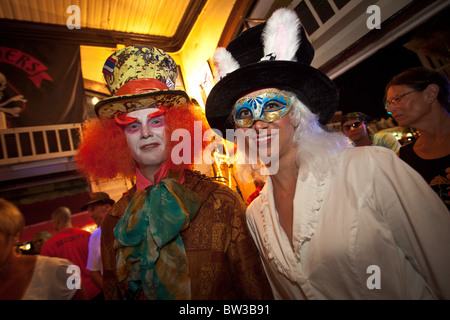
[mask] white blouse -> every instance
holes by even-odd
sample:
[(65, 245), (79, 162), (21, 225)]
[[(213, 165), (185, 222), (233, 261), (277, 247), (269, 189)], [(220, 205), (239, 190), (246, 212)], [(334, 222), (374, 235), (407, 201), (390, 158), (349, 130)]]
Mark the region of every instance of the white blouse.
[(69, 260), (58, 258), (38, 255), (32, 278), (29, 286), (22, 300), (68, 300), (72, 299), (76, 292), (77, 288), (69, 288), (67, 281), (71, 274), (67, 273), (68, 266), (73, 265)]
[(318, 180), (311, 174), (304, 180), (298, 178), (294, 200), (293, 235), (293, 247), (279, 222), (274, 203), (272, 182), (269, 178), (258, 198), (253, 201), (247, 210), (247, 222), (260, 253), (275, 299), (450, 299), (450, 214), (444, 204), (418, 173), (397, 157), (394, 152), (382, 147), (370, 146), (346, 149), (338, 157), (335, 166), (324, 179)]

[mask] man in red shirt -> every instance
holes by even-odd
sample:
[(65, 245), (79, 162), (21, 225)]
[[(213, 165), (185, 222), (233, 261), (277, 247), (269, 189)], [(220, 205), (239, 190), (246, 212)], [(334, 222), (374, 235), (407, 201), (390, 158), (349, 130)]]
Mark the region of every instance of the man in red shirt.
[(93, 299), (100, 294), (100, 289), (94, 284), (86, 267), (88, 252), (90, 233), (81, 229), (72, 227), (70, 208), (64, 207), (58, 207), (52, 214), (53, 229), (57, 231), (49, 240), (47, 240), (44, 244), (41, 250), (41, 255), (64, 258), (72, 262), (72, 263), (80, 268), (82, 285), (86, 291), (89, 299)]

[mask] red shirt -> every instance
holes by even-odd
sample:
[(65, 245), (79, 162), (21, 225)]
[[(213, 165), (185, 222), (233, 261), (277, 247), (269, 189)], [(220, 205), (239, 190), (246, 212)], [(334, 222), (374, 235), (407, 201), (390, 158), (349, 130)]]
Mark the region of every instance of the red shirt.
[(93, 298), (100, 293), (100, 290), (91, 279), (89, 272), (86, 268), (89, 248), (89, 243), (90, 233), (81, 229), (71, 227), (58, 231), (57, 233), (44, 243), (40, 254), (52, 257), (64, 258), (72, 262), (72, 263), (80, 268), (82, 284), (86, 291), (89, 299)]

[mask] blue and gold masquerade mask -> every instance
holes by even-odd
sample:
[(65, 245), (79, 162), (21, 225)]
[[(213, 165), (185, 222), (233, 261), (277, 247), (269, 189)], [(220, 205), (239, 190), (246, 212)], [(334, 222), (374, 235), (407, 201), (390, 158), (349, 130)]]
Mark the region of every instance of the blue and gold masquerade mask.
[(278, 92), (272, 90), (268, 90), (255, 97), (244, 97), (239, 99), (234, 106), (233, 113), (234, 122), (239, 127), (243, 127), (247, 128), (252, 126), (255, 121), (259, 120), (267, 122), (273, 122), (285, 116), (289, 111), (291, 107), (291, 99)]

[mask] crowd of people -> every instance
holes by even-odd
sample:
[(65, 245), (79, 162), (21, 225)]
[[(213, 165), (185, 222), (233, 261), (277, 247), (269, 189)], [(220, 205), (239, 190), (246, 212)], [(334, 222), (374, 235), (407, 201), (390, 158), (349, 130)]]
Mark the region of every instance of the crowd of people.
[[(341, 124), (342, 132), (331, 132), (325, 129), (338, 108), (338, 91), (332, 80), (311, 65), (314, 51), (294, 10), (281, 8), (275, 11), (267, 21), (243, 32), (225, 47), (217, 49), (213, 59), (220, 78), (207, 97), (205, 112), (184, 91), (174, 89), (178, 69), (171, 56), (156, 47), (128, 46), (115, 52), (107, 60), (103, 73), (111, 97), (102, 100), (95, 105), (96, 118), (85, 121), (76, 162), (80, 172), (93, 181), (123, 176), (137, 182), (116, 202), (103, 192), (92, 193), (84, 206), (98, 227), (92, 234), (71, 226), (71, 211), (64, 206), (51, 213), (55, 235), (36, 241), (36, 255), (20, 255), (16, 246), (26, 223), (16, 205), (0, 199), (0, 299), (216, 300), (391, 299), (450, 299), (450, 216), (449, 212), (450, 140), (449, 81), (443, 74), (423, 68), (409, 69), (393, 78), (386, 86), (386, 108), (400, 125), (417, 128), (421, 135), (409, 145), (401, 146), (393, 135), (369, 132), (367, 115), (357, 112), (344, 115)], [(242, 135), (245, 142), (237, 147), (237, 178), (259, 180), (258, 190), (247, 203), (234, 191), (195, 170), (193, 166), (197, 154), (176, 148), (179, 142), (171, 139), (173, 131), (182, 129), (189, 133), (191, 150), (201, 153), (209, 143), (194, 141), (198, 122), (203, 135), (212, 127), (233, 143)], [(230, 129), (237, 133), (232, 137), (225, 132)], [(250, 162), (252, 153), (257, 155), (256, 162)]]
[[(71, 210), (67, 207), (58, 207), (51, 214), (51, 219), (55, 233), (44, 231), (36, 233), (31, 242), (33, 246), (30, 252), (22, 252), (18, 246), (19, 240), (24, 230), (25, 220), (19, 209), (12, 203), (4, 199), (0, 199), (0, 237), (2, 237), (2, 264), (0, 268), (0, 275), (2, 286), (0, 299), (17, 299), (32, 300), (36, 299), (61, 300), (71, 299), (82, 300), (103, 300), (102, 273), (102, 264), (100, 252), (100, 242), (101, 224), (104, 216), (114, 203), (107, 193), (101, 192), (94, 192), (89, 195), (89, 200), (80, 210), (86, 210), (98, 227), (92, 233), (73, 226)], [(16, 270), (26, 270), (26, 276)], [(71, 272), (73, 266), (77, 266)]]
[(352, 140), (354, 146), (382, 146), (391, 149), (396, 153), (400, 152), (401, 144), (394, 135), (388, 132), (373, 132), (373, 129), (369, 125), (368, 116), (361, 112), (352, 112), (344, 115), (341, 120), (341, 129), (345, 136)]

